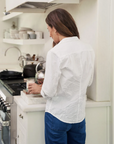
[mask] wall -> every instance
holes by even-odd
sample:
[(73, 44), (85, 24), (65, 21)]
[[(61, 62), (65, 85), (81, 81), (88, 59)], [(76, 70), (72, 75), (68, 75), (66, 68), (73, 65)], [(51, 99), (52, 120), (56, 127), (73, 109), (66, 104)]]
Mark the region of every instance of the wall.
[[(44, 32), (48, 30), (46, 30), (45, 17), (45, 13), (42, 13), (38, 14), (40, 13), (36, 14), (38, 13), (29, 14), (31, 13), (27, 14), (29, 13), (21, 15), (19, 19), (18, 20), (18, 28), (20, 29), (22, 27), (26, 27), (31, 28), (35, 31), (40, 31)], [(40, 55), (44, 56), (42, 52), (42, 50), (44, 46), (44, 45), (23, 45), (25, 46), (20, 46), (22, 53), (30, 53), (31, 55), (36, 54), (36, 55)], [(43, 36), (44, 38), (44, 35)]]

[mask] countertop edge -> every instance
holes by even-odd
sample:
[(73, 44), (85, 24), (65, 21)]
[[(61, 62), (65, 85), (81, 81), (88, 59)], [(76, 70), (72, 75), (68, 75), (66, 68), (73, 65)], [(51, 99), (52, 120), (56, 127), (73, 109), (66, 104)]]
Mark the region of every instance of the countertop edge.
[[(45, 111), (45, 108), (46, 104), (40, 104), (30, 105), (26, 104), (24, 100), (19, 96), (15, 96), (17, 97), (14, 96), (14, 101), (18, 104), (16, 105), (20, 105), (18, 106), (25, 112), (40, 111)], [(99, 107), (110, 107), (111, 106), (111, 102), (97, 102), (90, 99), (87, 99), (86, 104), (86, 108)]]

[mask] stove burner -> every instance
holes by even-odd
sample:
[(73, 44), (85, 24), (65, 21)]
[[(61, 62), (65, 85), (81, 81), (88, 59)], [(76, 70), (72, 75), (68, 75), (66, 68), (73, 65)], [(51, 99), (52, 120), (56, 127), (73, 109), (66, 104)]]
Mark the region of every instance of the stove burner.
[(26, 83), (25, 82), (21, 83), (14, 83), (10, 84), (12, 83), (6, 85), (8, 85), (8, 88), (7, 88), (10, 92), (12, 95), (20, 95), (20, 91), (23, 91), (21, 90), (26, 89)]

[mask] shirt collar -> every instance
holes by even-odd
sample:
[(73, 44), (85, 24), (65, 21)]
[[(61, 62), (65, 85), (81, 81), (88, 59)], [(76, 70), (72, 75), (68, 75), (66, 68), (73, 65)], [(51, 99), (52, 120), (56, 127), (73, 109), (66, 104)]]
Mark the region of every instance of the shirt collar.
[(76, 40), (78, 40), (78, 37), (76, 36), (72, 36), (74, 37), (67, 37), (62, 39), (59, 43), (59, 44), (65, 42), (63, 43), (68, 42), (71, 41), (69, 42)]

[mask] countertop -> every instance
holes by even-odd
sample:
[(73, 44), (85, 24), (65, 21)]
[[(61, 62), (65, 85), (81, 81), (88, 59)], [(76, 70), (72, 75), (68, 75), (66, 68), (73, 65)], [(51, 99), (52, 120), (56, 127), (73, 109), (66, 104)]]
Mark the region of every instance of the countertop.
[[(22, 96), (17, 96), (15, 97), (14, 95), (14, 100), (17, 104), (17, 106), (18, 104), (20, 108), (25, 112), (40, 111), (45, 111), (45, 105), (47, 104), (41, 104), (29, 105), (20, 97)], [(99, 107), (110, 107), (111, 106), (111, 102), (97, 102), (90, 99), (87, 99), (86, 104), (86, 108)]]

